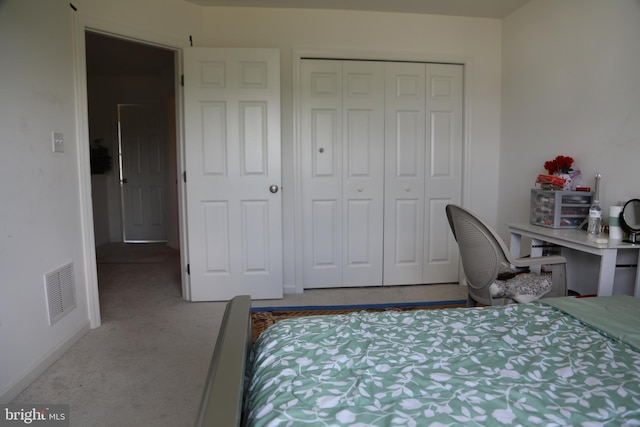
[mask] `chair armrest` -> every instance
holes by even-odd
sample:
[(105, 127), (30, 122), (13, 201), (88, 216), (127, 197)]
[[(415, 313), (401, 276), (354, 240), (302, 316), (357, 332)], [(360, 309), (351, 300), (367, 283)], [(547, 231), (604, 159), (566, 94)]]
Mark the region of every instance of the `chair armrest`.
[(545, 256), (541, 257), (510, 259), (511, 264), (517, 267), (526, 267), (547, 264), (551, 265), (556, 264), (566, 264), (566, 259), (561, 256)]

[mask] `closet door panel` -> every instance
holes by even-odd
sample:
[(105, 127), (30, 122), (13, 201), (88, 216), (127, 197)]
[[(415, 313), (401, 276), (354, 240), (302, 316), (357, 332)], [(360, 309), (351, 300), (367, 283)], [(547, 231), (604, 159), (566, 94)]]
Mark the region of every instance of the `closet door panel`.
[(304, 288), (342, 286), (343, 243), (342, 234), (343, 230), (342, 212), (343, 208), (342, 193), (343, 162), (342, 145), (342, 64), (337, 61), (312, 60), (302, 62), (301, 96), (300, 149), (302, 196), (303, 268)]
[(405, 266), (419, 266), (421, 262), (421, 256), (422, 239), (414, 233), (414, 230), (420, 227), (420, 223), (422, 219), (420, 214), (422, 210), (418, 200), (405, 200), (396, 200), (396, 216), (397, 220), (395, 226), (395, 250), (394, 259), (396, 265)]
[(451, 199), (446, 198), (442, 199), (430, 199), (427, 208), (428, 214), (426, 217), (429, 221), (425, 228), (430, 230), (430, 238), (425, 241), (426, 248), (425, 251), (428, 256), (427, 264), (449, 263), (451, 259), (451, 250), (453, 246), (449, 241), (451, 237), (450, 228), (446, 216), (442, 217), (441, 213), (445, 210), (447, 204), (451, 203)]
[(375, 212), (372, 208), (372, 200), (350, 200), (347, 206), (347, 213), (349, 226), (348, 230), (346, 250), (347, 258), (345, 261), (348, 268), (369, 267), (374, 263), (375, 259), (371, 260), (370, 241), (370, 236), (369, 232), (372, 220), (375, 216)]
[(425, 125), (425, 65), (413, 63), (386, 63), (385, 108), (386, 112), (385, 149), (384, 264), (384, 285), (422, 283), (424, 191)]
[(395, 124), (396, 129), (395, 148), (396, 156), (395, 175), (394, 179), (417, 179), (421, 174), (423, 168), (420, 154), (424, 152), (422, 147), (423, 143), (420, 139), (424, 134), (423, 128), (424, 120), (419, 110), (412, 111), (396, 111)]
[(443, 283), (457, 280), (459, 258), (458, 249), (446, 219), (445, 206), (450, 203), (460, 204), (462, 191), (462, 161), (463, 95), (462, 90), (463, 66), (447, 64), (426, 64), (427, 101), (427, 142), (425, 181), (425, 228), (424, 233), (425, 251), (423, 261), (423, 283)]
[(343, 192), (343, 246), (345, 253), (342, 282), (344, 286), (359, 286), (378, 285), (382, 284), (384, 167), (384, 64), (379, 62), (357, 61), (343, 61), (343, 157), (344, 161)]
[(341, 262), (341, 254), (339, 242), (335, 237), (336, 231), (339, 227), (340, 217), (338, 207), (339, 204), (337, 200), (314, 200), (312, 203), (312, 216), (313, 232), (311, 241), (312, 245), (311, 251), (313, 267), (317, 269), (325, 269), (336, 270), (340, 268)]
[(339, 180), (341, 175), (341, 171), (335, 168), (341, 164), (340, 154), (341, 152), (339, 133), (340, 113), (337, 109), (314, 109), (310, 111), (311, 143), (311, 148), (310, 152), (312, 167), (311, 173), (315, 183), (325, 181), (328, 179)]

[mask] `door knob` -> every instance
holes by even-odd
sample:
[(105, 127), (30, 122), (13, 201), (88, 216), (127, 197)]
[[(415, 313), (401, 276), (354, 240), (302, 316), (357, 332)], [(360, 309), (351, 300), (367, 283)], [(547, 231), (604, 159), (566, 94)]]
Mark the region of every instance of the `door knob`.
[(128, 183), (128, 179), (126, 178), (124, 178), (121, 180), (122, 184), (126, 184)]
[(279, 188), (277, 185), (272, 185), (269, 187), (269, 191), (272, 193), (277, 193)]

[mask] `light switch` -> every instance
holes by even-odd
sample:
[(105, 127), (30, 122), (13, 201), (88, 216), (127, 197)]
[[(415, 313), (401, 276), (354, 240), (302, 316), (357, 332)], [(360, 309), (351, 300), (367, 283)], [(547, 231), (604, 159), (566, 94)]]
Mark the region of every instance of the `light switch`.
[(53, 152), (59, 153), (63, 153), (64, 151), (64, 140), (63, 133), (61, 132), (52, 132), (53, 148)]

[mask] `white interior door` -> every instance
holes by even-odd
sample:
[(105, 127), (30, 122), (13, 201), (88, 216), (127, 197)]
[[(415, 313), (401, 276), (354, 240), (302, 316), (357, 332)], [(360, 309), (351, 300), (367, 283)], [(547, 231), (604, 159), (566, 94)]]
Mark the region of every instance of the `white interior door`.
[(304, 233), (303, 263), (305, 288), (378, 285), (382, 276), (384, 148), (384, 64), (364, 61), (305, 60), (302, 64), (301, 128), (302, 194)]
[(123, 241), (128, 242), (153, 242), (166, 241), (167, 237), (166, 210), (166, 155), (167, 147), (164, 110), (157, 104), (119, 104), (118, 109), (119, 147), (121, 159), (120, 167), (123, 228)]
[(184, 52), (185, 94), (185, 147), (187, 215), (191, 297), (192, 301), (225, 300), (241, 294), (249, 294), (253, 298), (281, 298), (283, 291), (282, 248), (280, 137), (280, 95), (279, 50), (268, 49), (186, 48)]

